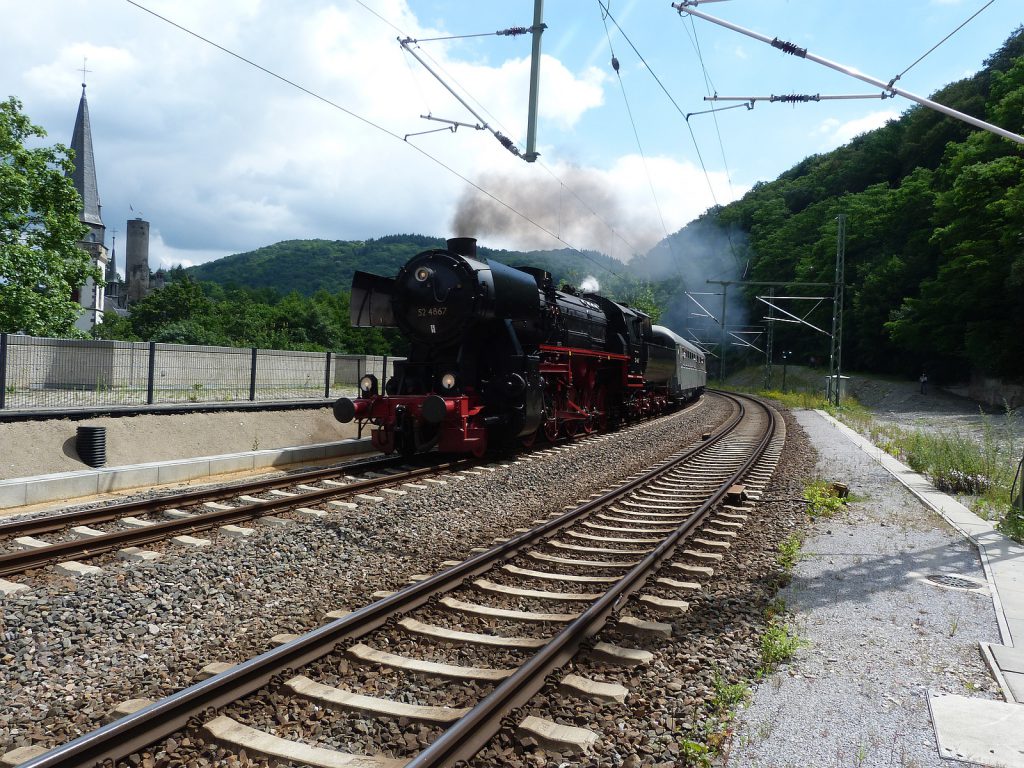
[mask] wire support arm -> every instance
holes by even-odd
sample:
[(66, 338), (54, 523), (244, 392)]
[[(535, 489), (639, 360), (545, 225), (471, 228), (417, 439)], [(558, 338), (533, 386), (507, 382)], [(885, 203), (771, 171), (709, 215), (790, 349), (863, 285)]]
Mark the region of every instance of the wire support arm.
[(712, 102), (720, 102), (737, 101), (743, 103), (723, 109), (735, 108), (739, 106), (745, 106), (749, 109), (753, 109), (755, 102), (764, 101), (775, 103), (805, 103), (835, 100), (854, 100), (895, 98), (895, 94), (884, 92), (877, 94), (836, 94), (832, 95), (812, 94), (787, 94), (763, 96), (705, 96), (703, 101)]
[(453, 89), (412, 47), (417, 42), (411, 38), (398, 38), (399, 44), (423, 66), (454, 98), (476, 118), (483, 130), (489, 131), (505, 148), (518, 157), (522, 156), (520, 151), (513, 141), (489, 125), (478, 112), (473, 109), (466, 100)]
[(777, 38), (772, 38), (707, 14), (693, 8), (682, 2), (671, 4), (680, 14), (685, 13), (705, 20), (760, 41), (784, 51), (827, 67), (880, 88), (893, 95), (900, 95), (923, 106), (1020, 144), (1024, 144), (1024, 136), (1022, 136), (934, 101), (896, 87), (892, 84), (867, 75), (854, 68), (823, 58), (793, 44), (781, 41)]

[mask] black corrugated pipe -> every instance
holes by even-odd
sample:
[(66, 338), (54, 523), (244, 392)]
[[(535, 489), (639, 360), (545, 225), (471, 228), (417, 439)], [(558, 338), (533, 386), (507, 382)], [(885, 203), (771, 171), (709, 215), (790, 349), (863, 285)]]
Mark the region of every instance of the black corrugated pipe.
[(94, 468), (101, 467), (106, 463), (106, 432), (105, 427), (95, 426), (78, 426), (76, 440), (76, 449), (79, 456), (84, 463)]

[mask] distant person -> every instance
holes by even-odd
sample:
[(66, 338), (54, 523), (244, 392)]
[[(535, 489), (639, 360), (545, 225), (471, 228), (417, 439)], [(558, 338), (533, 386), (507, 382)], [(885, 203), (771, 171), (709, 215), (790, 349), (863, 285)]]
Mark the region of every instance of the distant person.
[(923, 371), (919, 378), (920, 388), (920, 393), (924, 396), (927, 392), (928, 375)]

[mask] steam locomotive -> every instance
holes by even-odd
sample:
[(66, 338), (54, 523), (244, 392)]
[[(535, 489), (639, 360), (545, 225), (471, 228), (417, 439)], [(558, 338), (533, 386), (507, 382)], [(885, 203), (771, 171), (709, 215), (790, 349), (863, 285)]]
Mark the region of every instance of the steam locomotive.
[(392, 278), (356, 271), (351, 296), (351, 323), (357, 327), (397, 327), (410, 344), (409, 358), (394, 363), (394, 375), (382, 385), (373, 374), (362, 377), (358, 399), (340, 398), (333, 406), (337, 421), (373, 425), (372, 443), (379, 451), (413, 453), (434, 449), (481, 456), (490, 448), (503, 450), (531, 444), (541, 436), (552, 442), (669, 410), (703, 391), (706, 379), (704, 352), (668, 329), (651, 324), (649, 315), (594, 293), (580, 293), (568, 286), (557, 291), (548, 271), (527, 267), (513, 267), (478, 256), (474, 238), (448, 239), (446, 249), (427, 250), (415, 256)]

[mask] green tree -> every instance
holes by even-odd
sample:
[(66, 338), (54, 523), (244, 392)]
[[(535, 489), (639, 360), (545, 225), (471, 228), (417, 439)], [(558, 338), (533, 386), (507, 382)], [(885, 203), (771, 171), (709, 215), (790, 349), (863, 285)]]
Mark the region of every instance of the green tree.
[(33, 125), (23, 112), (21, 101), (11, 97), (0, 103), (0, 333), (21, 331), (34, 335), (66, 336), (79, 334), (72, 327), (80, 312), (80, 306), (72, 300), (72, 291), (85, 284), (87, 278), (102, 279), (99, 270), (92, 265), (89, 255), (76, 245), (87, 229), (78, 219), (81, 202), (70, 177), (72, 166), (69, 150), (62, 145), (30, 149), (25, 146), (26, 140), (47, 135), (41, 127)]

